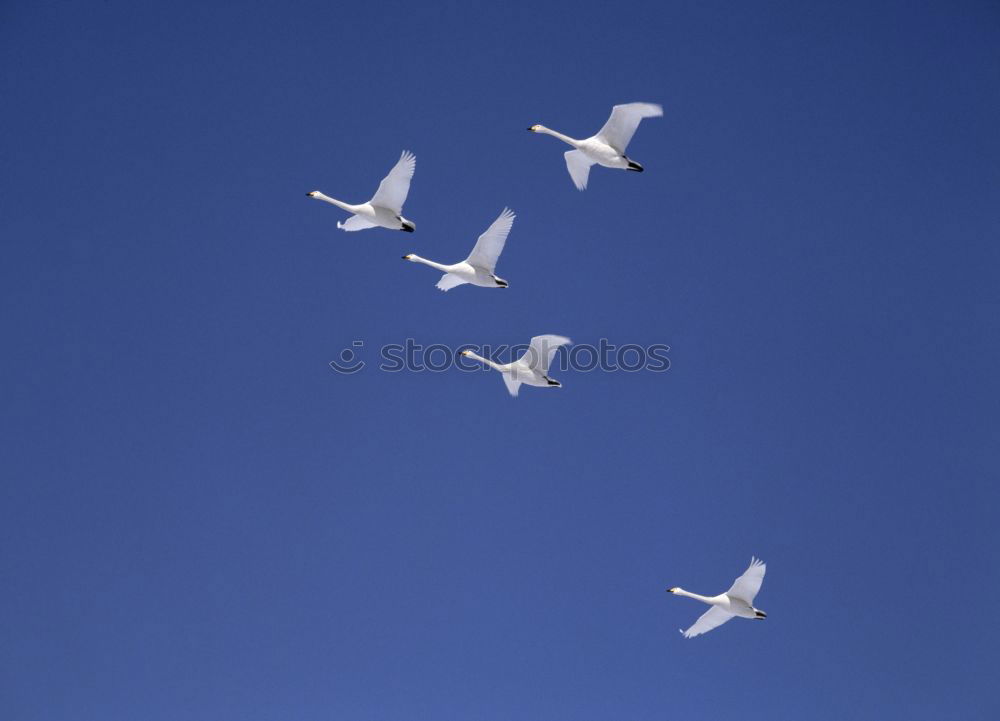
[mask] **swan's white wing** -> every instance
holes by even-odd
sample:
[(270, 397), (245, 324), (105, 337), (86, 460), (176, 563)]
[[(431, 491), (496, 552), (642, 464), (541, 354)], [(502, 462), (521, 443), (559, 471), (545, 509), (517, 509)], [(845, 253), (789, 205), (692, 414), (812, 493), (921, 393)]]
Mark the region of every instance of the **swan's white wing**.
[(762, 584), (766, 569), (766, 564), (758, 559), (752, 558), (751, 563), (747, 570), (734, 582), (731, 588), (727, 591), (727, 595), (740, 599), (751, 605)]
[(511, 210), (505, 208), (495, 221), (491, 225), (478, 239), (476, 244), (466, 262), (472, 265), (487, 270), (491, 275), (494, 271), (497, 260), (503, 249), (514, 220), (516, 216)]
[(585, 190), (588, 182), (590, 167), (595, 163), (589, 157), (579, 150), (571, 150), (564, 154), (568, 170), (574, 183), (578, 190)]
[(552, 358), (560, 346), (572, 343), (569, 338), (550, 334), (533, 337), (526, 352), (519, 360), (524, 362), (530, 368), (543, 374), (547, 373)]
[(597, 135), (619, 152), (624, 154), (626, 148), (633, 136), (642, 118), (663, 116), (662, 106), (649, 103), (631, 103), (614, 106), (610, 117)]
[(409, 191), (410, 182), (415, 170), (415, 156), (408, 151), (404, 150), (398, 162), (381, 182), (377, 191), (370, 202), (374, 205), (384, 207), (396, 213), (400, 213)]
[(503, 379), (506, 387), (509, 393), (512, 397), (517, 397), (522, 382), (515, 379), (508, 373), (501, 373)]
[(458, 276), (451, 273), (445, 273), (435, 286), (442, 291), (446, 291), (463, 284), (467, 283), (467, 281)]
[(345, 231), (356, 231), (374, 227), (376, 227), (375, 224), (362, 217), (363, 216), (354, 215), (342, 223), (338, 221), (337, 227)]
[(687, 638), (691, 638), (705, 633), (723, 624), (735, 616), (715, 605), (706, 612), (689, 628), (680, 632)]

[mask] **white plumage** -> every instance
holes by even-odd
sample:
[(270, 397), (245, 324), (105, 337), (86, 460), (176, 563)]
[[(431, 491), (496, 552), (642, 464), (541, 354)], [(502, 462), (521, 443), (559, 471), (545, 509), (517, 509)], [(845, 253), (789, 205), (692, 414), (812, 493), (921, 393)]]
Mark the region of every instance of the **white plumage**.
[(424, 264), (444, 272), (436, 287), (444, 291), (466, 283), (484, 287), (508, 287), (507, 281), (495, 275), (495, 268), (516, 216), (511, 210), (505, 208), (493, 223), (478, 239), (470, 255), (463, 261), (451, 265), (434, 262), (414, 254), (406, 254), (402, 259)]
[(412, 177), (415, 171), (415, 156), (405, 149), (396, 164), (381, 182), (377, 191), (370, 201), (356, 206), (330, 197), (317, 190), (306, 195), (329, 203), (354, 214), (344, 222), (338, 222), (337, 227), (346, 231), (356, 231), (374, 227), (384, 227), (390, 229), (411, 232), (415, 231), (415, 224), (402, 216), (402, 208), (408, 194)]
[(708, 597), (688, 592), (679, 587), (668, 588), (668, 592), (678, 595), (690, 597), (712, 606), (689, 629), (680, 631), (687, 639), (707, 632), (723, 624), (735, 616), (754, 619), (766, 619), (766, 613), (753, 607), (753, 602), (760, 589), (767, 566), (760, 559), (752, 558), (750, 565), (742, 575), (738, 577), (727, 592), (712, 597)]
[(471, 351), (463, 351), (462, 355), (481, 361), (500, 372), (510, 395), (516, 397), (521, 384), (543, 387), (561, 387), (561, 383), (548, 377), (547, 373), (553, 357), (559, 347), (572, 343), (569, 338), (556, 335), (542, 335), (533, 337), (526, 352), (517, 361), (507, 364), (498, 364)]
[(574, 184), (581, 191), (586, 189), (591, 165), (597, 164), (607, 167), (643, 172), (643, 168), (640, 164), (628, 158), (625, 154), (626, 149), (642, 119), (663, 116), (662, 107), (656, 104), (638, 102), (614, 106), (610, 117), (597, 134), (581, 141), (537, 124), (527, 128), (531, 131), (551, 135), (576, 148), (565, 153), (567, 168)]

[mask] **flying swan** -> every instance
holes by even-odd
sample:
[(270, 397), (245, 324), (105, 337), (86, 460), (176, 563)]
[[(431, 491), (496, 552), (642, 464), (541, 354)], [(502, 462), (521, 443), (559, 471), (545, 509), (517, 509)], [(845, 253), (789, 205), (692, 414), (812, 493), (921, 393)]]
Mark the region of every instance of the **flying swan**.
[(450, 265), (437, 263), (411, 253), (403, 256), (404, 260), (421, 263), (437, 269), (445, 273), (435, 286), (443, 291), (467, 283), (483, 287), (496, 288), (508, 288), (507, 281), (498, 277), (494, 273), (497, 260), (503, 249), (516, 215), (506, 207), (498, 217), (484, 233), (480, 235), (470, 255), (463, 261)]
[(507, 364), (499, 364), (478, 355), (470, 350), (463, 351), (462, 355), (480, 361), (500, 372), (507, 389), (511, 396), (516, 397), (522, 383), (534, 386), (549, 387), (561, 387), (561, 383), (548, 377), (547, 373), (552, 358), (559, 347), (571, 343), (569, 338), (556, 335), (542, 335), (531, 338), (528, 350), (517, 361)]
[(638, 102), (613, 106), (610, 118), (596, 135), (582, 140), (572, 138), (538, 124), (528, 127), (529, 131), (547, 134), (557, 138), (576, 148), (565, 153), (566, 164), (572, 180), (577, 188), (582, 191), (586, 189), (591, 165), (596, 163), (605, 167), (643, 172), (643, 167), (626, 156), (625, 151), (641, 120), (648, 117), (659, 117), (663, 115), (662, 106), (655, 104)]
[(689, 628), (680, 632), (687, 638), (691, 638), (707, 632), (723, 624), (735, 616), (754, 619), (766, 619), (766, 613), (753, 607), (752, 603), (760, 588), (764, 577), (766, 566), (762, 561), (752, 557), (750, 566), (733, 584), (729, 590), (717, 596), (708, 597), (688, 592), (679, 587), (668, 588), (667, 592), (696, 599), (712, 606)]
[(381, 182), (377, 191), (370, 201), (359, 205), (352, 205), (327, 196), (318, 190), (307, 193), (308, 196), (327, 202), (354, 214), (343, 223), (338, 222), (337, 227), (346, 231), (356, 231), (379, 226), (390, 229), (411, 232), (415, 231), (415, 224), (401, 215), (403, 205), (407, 197), (415, 167), (415, 156), (404, 149), (399, 160), (389, 173)]

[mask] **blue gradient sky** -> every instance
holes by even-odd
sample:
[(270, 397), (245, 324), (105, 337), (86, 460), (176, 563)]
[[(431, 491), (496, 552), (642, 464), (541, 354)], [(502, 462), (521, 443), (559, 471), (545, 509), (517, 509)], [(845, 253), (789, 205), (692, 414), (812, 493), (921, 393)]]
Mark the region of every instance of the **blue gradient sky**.
[[(7, 2), (0, 12), (0, 215), (3, 354), (0, 528), (0, 716), (6, 721), (399, 721), (677, 719), (997, 719), (996, 683), (1000, 405), (1000, 8), (988, 2), (588, 4), (247, 3), (110, 3)], [(512, 401), (496, 373), (334, 373), (326, 364), (358, 338), (372, 356), (381, 343), (521, 343), (537, 333), (563, 333), (578, 342), (668, 343), (672, 367), (667, 373), (561, 373), (562, 390), (525, 389)], [(643, 175), (595, 168), (585, 194), (572, 188), (558, 141), (525, 132), (536, 121), (578, 137), (597, 131), (615, 102), (660, 101), (666, 116), (643, 123), (628, 153), (647, 168)], [(355, 202), (366, 200), (405, 147), (419, 158), (406, 212), (417, 233), (336, 231), (342, 212), (304, 197), (313, 188)], [(519, 213), (498, 270), (511, 289), (435, 291), (436, 272), (400, 261), (404, 252), (458, 261), (505, 204)], [(725, 590), (754, 553), (767, 561), (762, 624), (738, 620), (694, 641), (678, 635), (704, 608), (663, 592), (670, 584), (709, 594)]]

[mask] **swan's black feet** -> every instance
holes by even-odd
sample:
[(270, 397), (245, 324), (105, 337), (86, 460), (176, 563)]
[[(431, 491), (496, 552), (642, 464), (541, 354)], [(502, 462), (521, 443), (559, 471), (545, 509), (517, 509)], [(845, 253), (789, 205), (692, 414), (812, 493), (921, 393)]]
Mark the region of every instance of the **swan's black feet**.
[(414, 228), (406, 225), (405, 225), (399, 230), (406, 232), (414, 232)]
[(639, 172), (643, 172), (643, 166), (633, 161), (629, 160), (627, 170)]
[(547, 377), (545, 379), (547, 382), (549, 386), (554, 386), (558, 387), (561, 386), (561, 383)]

